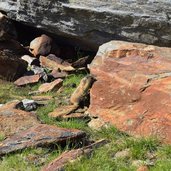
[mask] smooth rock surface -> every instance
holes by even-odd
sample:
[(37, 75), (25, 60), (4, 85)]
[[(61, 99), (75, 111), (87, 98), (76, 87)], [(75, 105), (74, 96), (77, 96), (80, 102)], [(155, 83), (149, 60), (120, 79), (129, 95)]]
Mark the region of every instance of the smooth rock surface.
[(38, 146), (45, 146), (58, 143), (59, 144), (64, 143), (67, 141), (73, 142), (74, 140), (77, 141), (82, 138), (84, 138), (86, 134), (80, 130), (72, 129), (61, 128), (54, 126), (43, 124), (39, 124), (37, 125), (32, 127), (27, 130), (24, 131), (14, 135), (8, 138), (0, 143), (0, 155), (2, 155), (19, 150), (26, 148)]
[(169, 0), (121, 0), (78, 0), (53, 0), (49, 1), (35, 0), (26, 1), (22, 0), (0, 0), (0, 10), (3, 10), (7, 12), (10, 18), (47, 31), (70, 39), (70, 44), (74, 43), (78, 45), (93, 49), (97, 49), (99, 45), (110, 40), (116, 39), (119, 40), (126, 40), (136, 42), (142, 42), (152, 44), (159, 44), (163, 46), (166, 45), (170, 46), (171, 40), (171, 1)]
[(170, 94), (171, 94), (171, 48), (161, 48), (156, 46), (118, 41), (112, 41), (101, 46), (95, 58), (89, 67), (91, 74), (95, 76), (97, 80), (93, 85), (90, 94), (91, 97), (90, 102), (89, 113), (94, 116), (97, 116), (107, 123), (112, 124), (122, 131), (124, 131), (132, 135), (139, 136), (156, 136), (166, 143), (171, 143), (171, 114), (170, 116), (171, 107), (170, 102), (171, 98)]

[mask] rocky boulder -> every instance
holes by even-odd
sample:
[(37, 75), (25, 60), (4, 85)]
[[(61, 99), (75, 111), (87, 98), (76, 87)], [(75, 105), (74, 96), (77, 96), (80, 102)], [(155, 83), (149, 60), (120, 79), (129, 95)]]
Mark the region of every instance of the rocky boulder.
[(112, 124), (122, 131), (124, 131), (135, 136), (154, 136), (160, 138), (163, 142), (171, 144), (171, 114), (170, 116), (171, 107), (170, 103), (171, 97), (171, 48), (167, 48), (135, 43), (131, 43), (119, 41), (112, 41), (101, 46), (95, 58), (89, 67), (91, 73), (96, 77), (97, 81), (94, 83), (90, 93), (91, 97), (89, 111), (90, 114), (98, 117), (107, 123)]
[(0, 51), (0, 79), (2, 79), (6, 80), (11, 81), (15, 80), (21, 76), (25, 73), (27, 68), (27, 64), (17, 56), (13, 54), (12, 54), (9, 52)]
[(35, 0), (28, 1), (18, 0), (0, 0), (0, 10), (7, 12), (8, 16), (13, 19), (44, 30), (69, 39), (69, 40), (72, 45), (75, 41), (75, 44), (93, 49), (97, 49), (99, 45), (110, 40), (116, 39), (153, 44), (165, 45), (170, 46), (171, 42), (171, 0), (144, 0), (146, 1), (138, 0), (92, 0), (74, 0), (70, 1), (66, 0), (53, 0), (49, 1)]
[(16, 39), (17, 37), (17, 33), (13, 24), (11, 20), (5, 15), (0, 12), (0, 41), (2, 41), (12, 39)]

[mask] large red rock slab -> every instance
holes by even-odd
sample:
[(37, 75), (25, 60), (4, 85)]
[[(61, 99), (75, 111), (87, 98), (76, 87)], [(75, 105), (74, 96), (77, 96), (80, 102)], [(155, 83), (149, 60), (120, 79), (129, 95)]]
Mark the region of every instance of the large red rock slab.
[(44, 146), (52, 144), (57, 144), (55, 143), (61, 144), (59, 143), (64, 143), (67, 141), (71, 142), (76, 141), (77, 141), (80, 139), (85, 137), (85, 132), (79, 130), (73, 129), (60, 128), (56, 126), (49, 125), (43, 124), (39, 124), (37, 125), (32, 127), (25, 131), (19, 133), (12, 136), (0, 143), (0, 155), (6, 154), (12, 152), (26, 148), (31, 147), (40, 146)]
[(1, 107), (0, 108), (0, 135), (4, 135), (5, 137), (10, 136), (16, 133), (20, 132), (29, 128), (39, 123), (40, 123), (35, 115), (31, 113), (20, 110), (19, 110), (15, 108), (19, 101), (13, 101), (11, 102), (6, 104)]
[(166, 143), (171, 143), (171, 107), (170, 103), (171, 99), (171, 48), (165, 48), (135, 43), (131, 43), (119, 41), (112, 41), (105, 44), (100, 47), (97, 55), (89, 67), (91, 74), (95, 76), (97, 80), (94, 84), (91, 90), (91, 100), (89, 109), (89, 113), (98, 117), (104, 121), (112, 124), (122, 131), (124, 131), (135, 136), (156, 136)]

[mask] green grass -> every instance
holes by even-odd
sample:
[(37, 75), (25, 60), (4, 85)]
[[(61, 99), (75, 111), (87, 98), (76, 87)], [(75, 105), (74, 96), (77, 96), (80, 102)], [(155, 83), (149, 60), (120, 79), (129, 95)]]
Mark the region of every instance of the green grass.
[(5, 135), (1, 133), (0, 136), (0, 141), (3, 141), (5, 139)]
[[(48, 113), (52, 112), (56, 108), (59, 106), (65, 105), (69, 103), (69, 98), (72, 93), (78, 85), (80, 81), (87, 73), (79, 72), (78, 73), (69, 75), (64, 81), (62, 89), (58, 92), (53, 92), (42, 94), (53, 96), (53, 99), (46, 106), (40, 107), (37, 109), (36, 113), (39, 119), (44, 123), (49, 124), (56, 125), (60, 127), (70, 128), (74, 128), (82, 130), (87, 133), (87, 137), (91, 140), (107, 139), (110, 143), (100, 148), (95, 150), (90, 156), (85, 156), (74, 162), (67, 165), (65, 170), (69, 171), (134, 171), (138, 168), (133, 165), (133, 161), (141, 160), (145, 163), (154, 163), (154, 165), (150, 165), (149, 168), (152, 171), (171, 171), (171, 145), (162, 145), (157, 139), (153, 138), (142, 138), (140, 139), (131, 137), (126, 134), (119, 131), (115, 127), (104, 128), (98, 131), (91, 130), (87, 125), (87, 121), (85, 120), (79, 121), (81, 120), (74, 119), (67, 121), (62, 121), (54, 119), (48, 117)], [(58, 156), (63, 152), (69, 148), (69, 143), (63, 150), (59, 145), (53, 148), (40, 148), (28, 149), (12, 154), (7, 155), (0, 158), (0, 171), (24, 171), (38, 171), (45, 165), (54, 159)], [(8, 82), (0, 82), (0, 103), (5, 103), (9, 101), (15, 99), (31, 98), (31, 96), (28, 96), (28, 92), (37, 90), (40, 84), (40, 83), (33, 86), (28, 86), (19, 88)], [(125, 157), (115, 158), (115, 154), (118, 152), (126, 150), (126, 149), (130, 149), (130, 154)], [(5, 137), (2, 135), (0, 135), (0, 141), (3, 141)]]

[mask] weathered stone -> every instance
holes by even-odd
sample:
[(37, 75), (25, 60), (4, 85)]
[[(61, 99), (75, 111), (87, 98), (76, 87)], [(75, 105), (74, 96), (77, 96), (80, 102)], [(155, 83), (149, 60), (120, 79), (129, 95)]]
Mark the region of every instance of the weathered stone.
[(31, 147), (41, 146), (45, 146), (58, 143), (59, 144), (67, 142), (65, 141), (73, 142), (85, 137), (85, 132), (79, 130), (73, 129), (59, 128), (59, 127), (43, 124), (38, 124), (24, 131), (14, 135), (8, 138), (0, 143), (0, 155), (6, 154), (12, 152), (19, 150), (20, 150)]
[(115, 39), (120, 40), (126, 40), (136, 42), (141, 42), (151, 44), (167, 45), (170, 46), (171, 42), (171, 0), (144, 0), (146, 1), (138, 0), (90, 0), (57, 0), (46, 1), (36, 0), (26, 1), (20, 0), (16, 1), (12, 0), (0, 0), (0, 10), (5, 10), (10, 18), (47, 31), (65, 37), (72, 45), (83, 46), (93, 50), (99, 48), (97, 47), (105, 42)]
[(25, 55), (20, 58), (24, 60), (28, 63), (29, 67), (31, 65), (39, 65), (39, 63), (40, 63), (38, 59), (30, 56), (29, 55)]
[(46, 82), (48, 81), (48, 76), (45, 71), (44, 68), (38, 66), (32, 65), (31, 67), (31, 71), (33, 71), (35, 75), (40, 75), (42, 79)]
[(8, 40), (13, 39), (17, 39), (17, 33), (15, 28), (11, 20), (5, 15), (0, 12), (0, 41)]
[(41, 85), (38, 89), (39, 92), (41, 93), (45, 93), (51, 91), (56, 91), (62, 86), (63, 82), (63, 80), (61, 79), (57, 79), (52, 82), (50, 83), (45, 83)]
[(81, 157), (86, 155), (89, 156), (93, 151), (95, 149), (105, 145), (108, 143), (107, 141), (103, 139), (82, 148), (76, 149), (69, 151), (67, 151), (63, 153), (57, 158), (53, 161), (48, 164), (47, 166), (43, 167), (41, 171), (60, 171), (64, 169), (65, 165), (69, 163), (70, 162), (72, 162)]
[(69, 73), (62, 71), (60, 72), (56, 70), (54, 70), (49, 74), (54, 78), (64, 78), (69, 75), (67, 74)]
[(87, 56), (83, 57), (72, 63), (72, 67), (77, 68), (87, 67), (87, 64), (91, 63), (92, 59), (92, 58), (89, 57), (91, 56)]
[(131, 153), (130, 149), (124, 149), (126, 150), (118, 151), (115, 155), (116, 160), (117, 159), (120, 158), (127, 158), (131, 157)]
[(37, 83), (39, 80), (41, 76), (39, 75), (33, 75), (29, 76), (24, 76), (15, 81), (14, 84), (18, 86), (24, 86), (28, 84), (30, 84)]
[(0, 134), (2, 134), (6, 136), (9, 136), (22, 131), (31, 127), (34, 125), (38, 124), (39, 122), (34, 114), (27, 112), (21, 110), (15, 109), (16, 105), (20, 102), (18, 101), (12, 101), (12, 102), (5, 104), (1, 107), (0, 108)]
[(24, 53), (25, 51), (23, 47), (16, 41), (12, 40), (8, 41), (5, 41), (1, 42), (0, 40), (0, 79), (11, 81), (13, 81), (20, 77), (26, 72), (27, 68), (27, 63), (21, 59), (20, 60), (20, 55)]
[(50, 117), (57, 118), (64, 117), (62, 116), (67, 115), (75, 111), (78, 107), (78, 106), (73, 105), (70, 105), (66, 106), (62, 106), (57, 108), (52, 112), (47, 115)]
[(31, 98), (39, 105), (45, 105), (49, 103), (49, 102), (53, 100), (53, 97), (51, 96), (32, 96)]
[(41, 36), (34, 39), (30, 44), (30, 51), (35, 57), (41, 55), (47, 55), (51, 53), (53, 53), (53, 46), (57, 46), (56, 47), (56, 53), (54, 54), (58, 55), (59, 53), (59, 47), (58, 49), (57, 45), (54, 45), (54, 43), (52, 39), (46, 35), (42, 34), (44, 35), (41, 35)]
[(154, 46), (118, 41), (112, 41), (105, 44), (100, 47), (97, 55), (89, 67), (91, 74), (95, 76), (97, 80), (93, 85), (91, 92), (90, 106), (88, 112), (94, 116), (97, 116), (104, 121), (114, 125), (120, 130), (136, 136), (156, 136), (166, 143), (171, 143), (171, 117), (170, 112), (171, 108), (170, 104), (171, 82), (171, 48), (163, 48)]
[(71, 113), (69, 114), (60, 116), (61, 119), (67, 119), (65, 120), (74, 119), (88, 119), (88, 115), (81, 113)]
[(71, 103), (75, 105), (79, 105), (79, 104), (88, 93), (89, 89), (90, 89), (94, 79), (93, 78), (93, 77), (89, 75), (85, 77), (81, 80), (79, 85), (71, 96), (70, 101)]
[(33, 111), (37, 109), (37, 105), (35, 101), (33, 100), (27, 99), (23, 99), (22, 101), (18, 106), (19, 108), (24, 110), (27, 111)]
[(59, 58), (52, 54), (49, 55), (45, 57), (46, 56), (40, 56), (40, 60), (41, 66), (46, 67), (52, 70), (59, 70), (59, 69), (63, 71), (72, 71), (76, 70), (71, 66), (71, 64)]
[(91, 129), (98, 130), (104, 127), (107, 127), (107, 124), (102, 120), (98, 118), (94, 119), (90, 119), (92, 120), (88, 123), (88, 125)]

